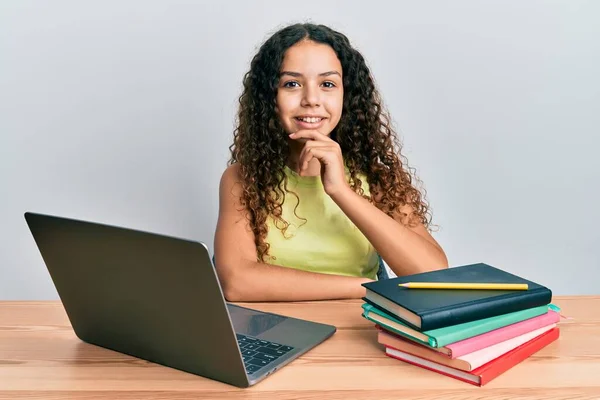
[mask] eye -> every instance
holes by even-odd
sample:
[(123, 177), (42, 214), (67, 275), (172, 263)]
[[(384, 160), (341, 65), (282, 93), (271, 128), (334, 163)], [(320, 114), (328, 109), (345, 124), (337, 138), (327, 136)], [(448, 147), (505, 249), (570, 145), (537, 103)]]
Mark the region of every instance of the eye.
[(336, 87), (335, 83), (334, 83), (330, 81), (325, 81), (324, 83), (323, 81), (323, 86), (324, 84), (326, 88), (331, 88)]
[(284, 87), (289, 88), (294, 87), (296, 86), (292, 86), (290, 85), (295, 84), (299, 85), (300, 84), (296, 81), (287, 81), (289, 82), (285, 82), (283, 86)]

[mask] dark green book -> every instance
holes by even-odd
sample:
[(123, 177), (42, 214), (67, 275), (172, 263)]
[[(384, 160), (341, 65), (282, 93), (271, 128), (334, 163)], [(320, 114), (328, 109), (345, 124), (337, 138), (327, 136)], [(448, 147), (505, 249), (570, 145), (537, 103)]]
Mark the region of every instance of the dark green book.
[[(383, 310), (419, 331), (425, 331), (459, 324), (550, 304), (552, 291), (546, 287), (483, 263), (479, 263), (367, 283), (363, 284), (367, 291), (364, 300)], [(506, 290), (468, 290), (446, 289), (411, 289), (397, 286), (408, 282), (454, 282), (477, 283), (525, 283), (529, 285), (528, 290), (510, 291)]]

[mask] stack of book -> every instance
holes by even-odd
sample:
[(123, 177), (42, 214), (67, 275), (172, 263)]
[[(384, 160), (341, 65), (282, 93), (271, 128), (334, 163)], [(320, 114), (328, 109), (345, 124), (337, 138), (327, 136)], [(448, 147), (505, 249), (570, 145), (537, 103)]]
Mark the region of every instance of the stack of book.
[[(364, 317), (375, 323), (378, 330), (378, 340), (385, 348), (386, 355), (472, 384), (481, 386), (519, 363), (554, 341), (559, 337), (559, 308), (550, 303), (552, 294), (548, 288), (485, 264), (481, 263), (367, 283), (363, 285), (366, 289), (366, 303), (362, 305)], [(410, 282), (422, 282), (437, 283), (445, 282), (511, 284), (527, 284), (527, 290), (419, 289), (398, 286)]]

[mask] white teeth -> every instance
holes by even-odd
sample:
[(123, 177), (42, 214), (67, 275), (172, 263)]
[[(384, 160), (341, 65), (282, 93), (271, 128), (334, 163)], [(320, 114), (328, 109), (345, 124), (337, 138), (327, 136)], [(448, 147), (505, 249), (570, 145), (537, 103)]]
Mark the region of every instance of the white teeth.
[(308, 117), (304, 118), (297, 118), (305, 122), (310, 123), (316, 123), (321, 121), (323, 119), (321, 118), (311, 117)]

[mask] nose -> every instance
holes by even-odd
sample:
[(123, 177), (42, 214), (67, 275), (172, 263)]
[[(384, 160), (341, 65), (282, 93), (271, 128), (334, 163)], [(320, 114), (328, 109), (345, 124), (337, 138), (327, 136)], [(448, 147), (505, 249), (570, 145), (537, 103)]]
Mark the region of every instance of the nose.
[(313, 107), (320, 106), (321, 101), (320, 98), (320, 91), (318, 86), (312, 85), (306, 85), (303, 92), (302, 106), (309, 107)]

